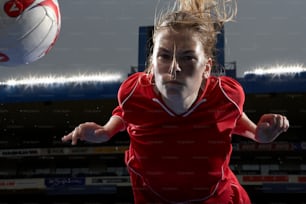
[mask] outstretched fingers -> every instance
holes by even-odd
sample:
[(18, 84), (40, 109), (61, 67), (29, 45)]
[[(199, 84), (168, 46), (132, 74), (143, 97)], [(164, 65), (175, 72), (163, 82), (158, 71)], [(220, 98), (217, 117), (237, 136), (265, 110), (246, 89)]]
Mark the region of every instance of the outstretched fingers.
[(73, 131), (66, 135), (62, 137), (62, 141), (65, 142), (71, 141), (72, 146), (73, 145), (76, 145), (79, 139), (80, 140), (93, 141), (97, 140), (96, 133), (95, 135), (95, 130), (102, 128), (100, 126), (92, 122), (86, 122), (77, 126)]
[(264, 114), (257, 125), (257, 137), (261, 142), (265, 143), (274, 141), (279, 135), (288, 130), (289, 126), (289, 122), (286, 116), (279, 114)]
[(283, 133), (281, 132), (286, 132), (288, 130), (289, 126), (289, 122), (286, 116), (280, 115), (275, 114), (273, 119), (274, 123), (273, 125), (274, 127), (274, 131), (278, 133), (279, 134)]
[(73, 145), (76, 145), (79, 138), (80, 139), (81, 139), (80, 134), (80, 128), (78, 125), (73, 131), (66, 135), (62, 137), (62, 142), (66, 142), (71, 141), (72, 146)]

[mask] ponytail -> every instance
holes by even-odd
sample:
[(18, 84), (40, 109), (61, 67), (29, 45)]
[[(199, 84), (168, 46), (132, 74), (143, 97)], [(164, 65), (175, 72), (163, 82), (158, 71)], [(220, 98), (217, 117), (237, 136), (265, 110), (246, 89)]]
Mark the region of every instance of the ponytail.
[(233, 20), (237, 13), (237, 0), (176, 0), (175, 5), (177, 12), (183, 12), (194, 13), (192, 14), (199, 16), (197, 17), (207, 18), (208, 15), (215, 23), (224, 23)]

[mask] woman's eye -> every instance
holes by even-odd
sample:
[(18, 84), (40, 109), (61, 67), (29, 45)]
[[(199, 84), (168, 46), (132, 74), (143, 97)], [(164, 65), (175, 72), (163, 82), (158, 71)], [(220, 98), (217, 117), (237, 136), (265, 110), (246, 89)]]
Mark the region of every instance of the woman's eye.
[(196, 58), (194, 56), (190, 55), (184, 55), (186, 56), (182, 56), (181, 59), (185, 61), (189, 61), (196, 60)]
[(171, 60), (172, 58), (173, 57), (167, 54), (161, 54), (157, 56), (159, 57), (157, 58), (164, 60)]

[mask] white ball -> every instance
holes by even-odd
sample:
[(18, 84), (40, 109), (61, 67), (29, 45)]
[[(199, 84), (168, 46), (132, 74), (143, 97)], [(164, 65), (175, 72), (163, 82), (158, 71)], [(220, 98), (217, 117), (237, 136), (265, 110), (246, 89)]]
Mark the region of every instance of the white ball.
[(54, 45), (58, 37), (61, 27), (61, 17), (59, 5), (57, 0), (0, 0), (0, 66), (15, 66), (32, 63), (46, 55)]

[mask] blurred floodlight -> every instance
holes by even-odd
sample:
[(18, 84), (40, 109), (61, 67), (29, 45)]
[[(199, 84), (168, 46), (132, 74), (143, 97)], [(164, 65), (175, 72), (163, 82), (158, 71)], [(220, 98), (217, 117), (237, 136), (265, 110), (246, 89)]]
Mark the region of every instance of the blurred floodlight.
[(79, 84), (86, 83), (105, 83), (118, 82), (122, 79), (122, 75), (114, 73), (96, 73), (98, 74), (93, 74), (89, 75), (85, 74), (80, 74), (72, 76), (51, 76), (53, 75), (45, 76), (32, 76), (19, 79), (10, 79), (4, 82), (0, 82), (0, 85), (15, 86), (21, 85), (28, 86), (36, 86), (63, 85), (73, 83)]
[(304, 72), (306, 72), (306, 68), (302, 65), (301, 64), (298, 64), (294, 65), (278, 65), (267, 67), (258, 67), (251, 71), (248, 71), (244, 72), (244, 76), (251, 74), (258, 75), (276, 75), (274, 76), (283, 75), (293, 75), (298, 74)]

